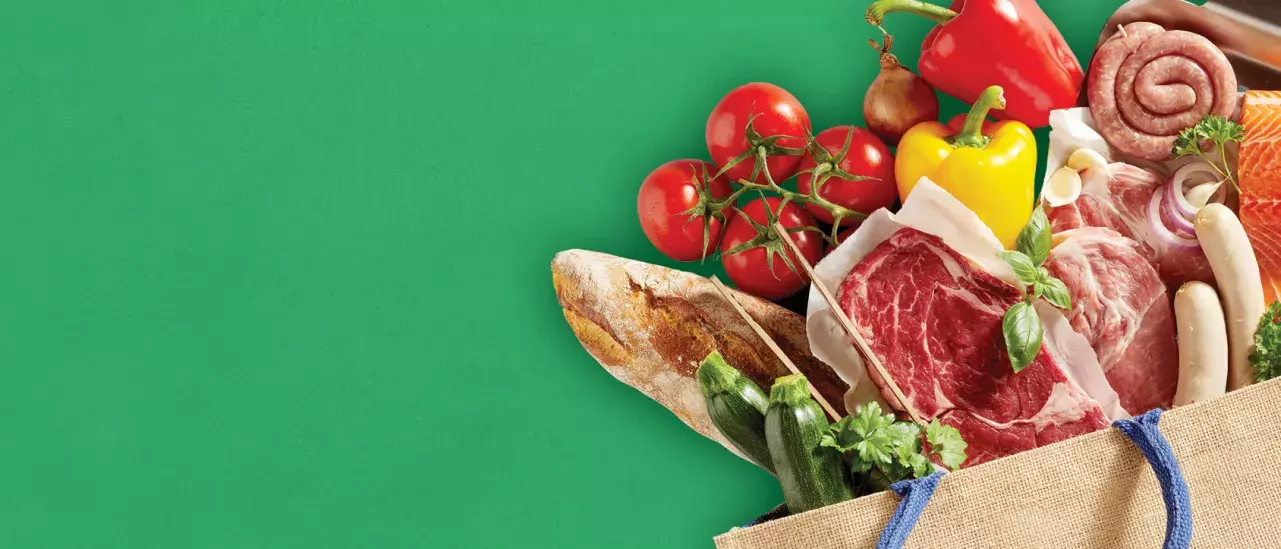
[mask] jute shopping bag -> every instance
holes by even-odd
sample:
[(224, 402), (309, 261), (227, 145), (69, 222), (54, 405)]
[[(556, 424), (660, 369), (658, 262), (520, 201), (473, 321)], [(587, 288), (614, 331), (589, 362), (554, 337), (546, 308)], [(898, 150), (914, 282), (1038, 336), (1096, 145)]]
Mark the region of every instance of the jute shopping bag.
[[(1160, 548), (1167, 536), (1167, 510), (1156, 474), (1135, 443), (1117, 429), (1108, 429), (943, 476), (902, 546), (912, 548)], [(1274, 380), (1206, 402), (1163, 413), (1157, 424), (1186, 483), (1192, 548), (1281, 548), (1281, 478), (1275, 474), (1276, 456), (1281, 456), (1281, 380)], [(714, 539), (718, 549), (813, 549), (873, 548), (899, 504), (899, 496), (888, 491), (809, 512), (730, 531)]]

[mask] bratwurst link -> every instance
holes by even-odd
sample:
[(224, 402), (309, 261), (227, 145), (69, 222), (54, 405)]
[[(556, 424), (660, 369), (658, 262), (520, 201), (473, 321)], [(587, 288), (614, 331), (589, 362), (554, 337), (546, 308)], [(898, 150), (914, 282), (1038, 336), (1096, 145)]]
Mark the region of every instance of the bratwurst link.
[(1100, 132), (1113, 147), (1130, 156), (1155, 161), (1170, 158), (1178, 132), (1199, 123), (1208, 113), (1230, 118), (1235, 111), (1238, 95), (1235, 73), (1225, 55), (1209, 40), (1197, 34), (1181, 30), (1168, 31), (1154, 23), (1139, 22), (1127, 25), (1100, 46), (1091, 65), (1089, 81), (1089, 107)]

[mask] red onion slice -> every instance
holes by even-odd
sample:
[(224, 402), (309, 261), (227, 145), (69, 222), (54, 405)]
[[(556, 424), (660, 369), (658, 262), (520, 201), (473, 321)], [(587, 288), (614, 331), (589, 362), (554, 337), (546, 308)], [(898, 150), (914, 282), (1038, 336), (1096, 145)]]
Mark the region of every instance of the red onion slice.
[(1207, 181), (1220, 181), (1219, 171), (1209, 163), (1202, 161), (1197, 161), (1185, 165), (1174, 172), (1168, 185), (1168, 193), (1175, 211), (1180, 214), (1186, 220), (1192, 220), (1200, 208), (1189, 203), (1185, 194), (1185, 183), (1195, 174), (1204, 172), (1212, 177)]
[(1161, 221), (1168, 222), (1172, 229), (1177, 233), (1190, 235), (1195, 233), (1195, 228), (1192, 222), (1187, 218), (1183, 216), (1175, 204), (1177, 200), (1174, 196), (1182, 196), (1182, 193), (1172, 190), (1176, 187), (1173, 185), (1167, 185), (1167, 189), (1174, 192), (1154, 193), (1162, 196), (1162, 209), (1165, 215)]
[(1190, 249), (1200, 248), (1199, 242), (1194, 238), (1185, 238), (1178, 235), (1168, 229), (1162, 220), (1160, 208), (1163, 197), (1162, 192), (1154, 192), (1148, 206), (1148, 213), (1149, 223), (1157, 237), (1170, 246), (1175, 248)]

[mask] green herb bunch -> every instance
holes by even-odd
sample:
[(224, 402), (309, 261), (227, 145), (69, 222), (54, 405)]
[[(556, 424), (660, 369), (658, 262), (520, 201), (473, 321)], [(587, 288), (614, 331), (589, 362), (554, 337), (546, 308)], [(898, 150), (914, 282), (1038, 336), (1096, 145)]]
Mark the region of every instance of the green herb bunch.
[(923, 429), (913, 422), (896, 420), (893, 414), (883, 413), (878, 403), (872, 402), (863, 406), (855, 413), (830, 426), (819, 445), (836, 449), (845, 455), (849, 464), (854, 487), (860, 493), (869, 493), (886, 489), (891, 484), (903, 480), (928, 476), (934, 469), (931, 458), (950, 470), (955, 470), (965, 461), (967, 445), (956, 428), (943, 425), (936, 419)]
[(1002, 327), (1008, 353), (1013, 370), (1017, 373), (1024, 369), (1035, 359), (1042, 346), (1044, 328), (1034, 306), (1036, 299), (1042, 299), (1061, 309), (1068, 310), (1072, 308), (1071, 297), (1065, 284), (1051, 275), (1043, 265), (1047, 259), (1052, 245), (1052, 234), (1048, 218), (1042, 209), (1037, 208), (1029, 222), (1021, 232), (1016, 241), (1016, 251), (1002, 251), (997, 254), (1011, 269), (1020, 282), (1026, 285), (1024, 289), (1024, 299), (1010, 307), (1003, 318)]
[(1249, 359), (1255, 373), (1256, 382), (1262, 382), (1276, 377), (1281, 376), (1281, 302), (1274, 302), (1266, 309), (1254, 338), (1254, 348)]
[[(1207, 115), (1204, 119), (1195, 125), (1180, 132), (1176, 140), (1172, 153), (1173, 157), (1178, 158), (1190, 156), (1198, 156), (1212, 166), (1224, 180), (1231, 182), (1239, 193), (1240, 189), (1226, 158), (1225, 145), (1230, 142), (1241, 143), (1244, 139), (1244, 129), (1241, 124), (1216, 115)], [(1218, 161), (1212, 160), (1210, 156), (1217, 150)]]

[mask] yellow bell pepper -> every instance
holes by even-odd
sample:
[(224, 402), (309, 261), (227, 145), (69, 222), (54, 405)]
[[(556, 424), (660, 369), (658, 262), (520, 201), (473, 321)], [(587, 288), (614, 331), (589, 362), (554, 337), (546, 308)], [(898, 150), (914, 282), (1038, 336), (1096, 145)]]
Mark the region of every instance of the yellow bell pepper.
[(1033, 133), (1029, 127), (1017, 121), (985, 123), (988, 112), (994, 108), (1001, 110), (1005, 105), (1002, 87), (988, 87), (964, 118), (964, 125), (955, 132), (958, 120), (954, 120), (951, 128), (937, 122), (924, 122), (911, 128), (899, 142), (895, 169), (900, 198), (905, 201), (921, 178), (926, 176), (975, 212), (1007, 249), (1013, 249), (1018, 235), (1031, 217), (1035, 196), (1037, 149)]

